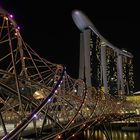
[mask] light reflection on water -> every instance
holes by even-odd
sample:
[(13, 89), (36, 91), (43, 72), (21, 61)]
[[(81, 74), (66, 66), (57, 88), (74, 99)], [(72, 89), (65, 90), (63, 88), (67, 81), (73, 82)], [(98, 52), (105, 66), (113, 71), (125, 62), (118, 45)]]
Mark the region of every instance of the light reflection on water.
[[(94, 133), (94, 131), (90, 129), (90, 130), (85, 131), (82, 133), (80, 133), (80, 134), (73, 137), (69, 139), (68, 140), (108, 140), (105, 136), (103, 132), (99, 130), (96, 130)], [(129, 132), (117, 130), (113, 130), (111, 134), (112, 134), (112, 139), (109, 140), (140, 140), (140, 132), (136, 131), (138, 132)], [(29, 138), (23, 138), (23, 140), (37, 140), (39, 139)], [(63, 138), (61, 139), (59, 140), (66, 140), (68, 139)]]
[[(116, 130), (113, 130), (112, 133), (112, 140), (140, 140), (140, 132), (128, 132)], [(99, 130), (95, 131), (95, 134), (94, 131), (90, 130), (86, 130), (88, 131), (84, 131), (81, 135), (80, 133), (76, 138), (73, 139), (76, 140), (107, 140), (107, 139), (103, 133)]]

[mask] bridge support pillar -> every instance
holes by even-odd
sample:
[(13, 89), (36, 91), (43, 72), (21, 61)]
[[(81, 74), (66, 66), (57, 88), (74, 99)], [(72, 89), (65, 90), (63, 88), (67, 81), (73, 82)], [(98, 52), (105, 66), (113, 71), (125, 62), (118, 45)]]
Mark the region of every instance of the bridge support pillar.
[(1, 113), (0, 111), (0, 121), (3, 128), (4, 133), (6, 136), (7, 132), (6, 127)]

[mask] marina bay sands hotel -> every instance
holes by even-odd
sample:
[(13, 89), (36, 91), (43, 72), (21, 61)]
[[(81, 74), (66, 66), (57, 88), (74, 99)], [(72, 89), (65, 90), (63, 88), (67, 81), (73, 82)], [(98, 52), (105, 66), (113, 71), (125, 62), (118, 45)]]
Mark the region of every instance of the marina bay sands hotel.
[(75, 23), (80, 30), (81, 31), (80, 38), (80, 59), (79, 74), (79, 78), (84, 78), (85, 75), (86, 82), (89, 87), (93, 86), (99, 88), (100, 88), (105, 92), (103, 93), (108, 93), (114, 95), (129, 95), (133, 94), (134, 85), (133, 76), (133, 55), (129, 52), (127, 51), (116, 47), (105, 39), (97, 30), (90, 20), (88, 18), (85, 14), (80, 11), (74, 11), (72, 16)]

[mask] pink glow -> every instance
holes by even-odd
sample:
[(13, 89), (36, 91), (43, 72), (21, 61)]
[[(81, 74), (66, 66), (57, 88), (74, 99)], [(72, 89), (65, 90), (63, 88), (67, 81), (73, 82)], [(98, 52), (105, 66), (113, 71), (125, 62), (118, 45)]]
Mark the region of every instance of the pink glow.
[(13, 15), (11, 14), (8, 16), (11, 18), (13, 18)]

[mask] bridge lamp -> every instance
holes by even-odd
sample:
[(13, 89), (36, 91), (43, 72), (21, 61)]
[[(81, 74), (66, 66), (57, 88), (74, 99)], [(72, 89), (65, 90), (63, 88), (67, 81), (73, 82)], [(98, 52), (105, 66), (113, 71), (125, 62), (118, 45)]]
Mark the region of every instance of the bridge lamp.
[(11, 14), (8, 16), (11, 18), (15, 17)]
[(32, 96), (36, 99), (41, 99), (45, 98), (45, 95), (43, 91), (42, 90), (38, 90), (34, 92), (36, 93), (32, 94), (34, 95)]
[(37, 120), (37, 114), (35, 114), (34, 113), (33, 118), (36, 118)]
[(47, 103), (51, 102), (51, 98), (49, 98)]

